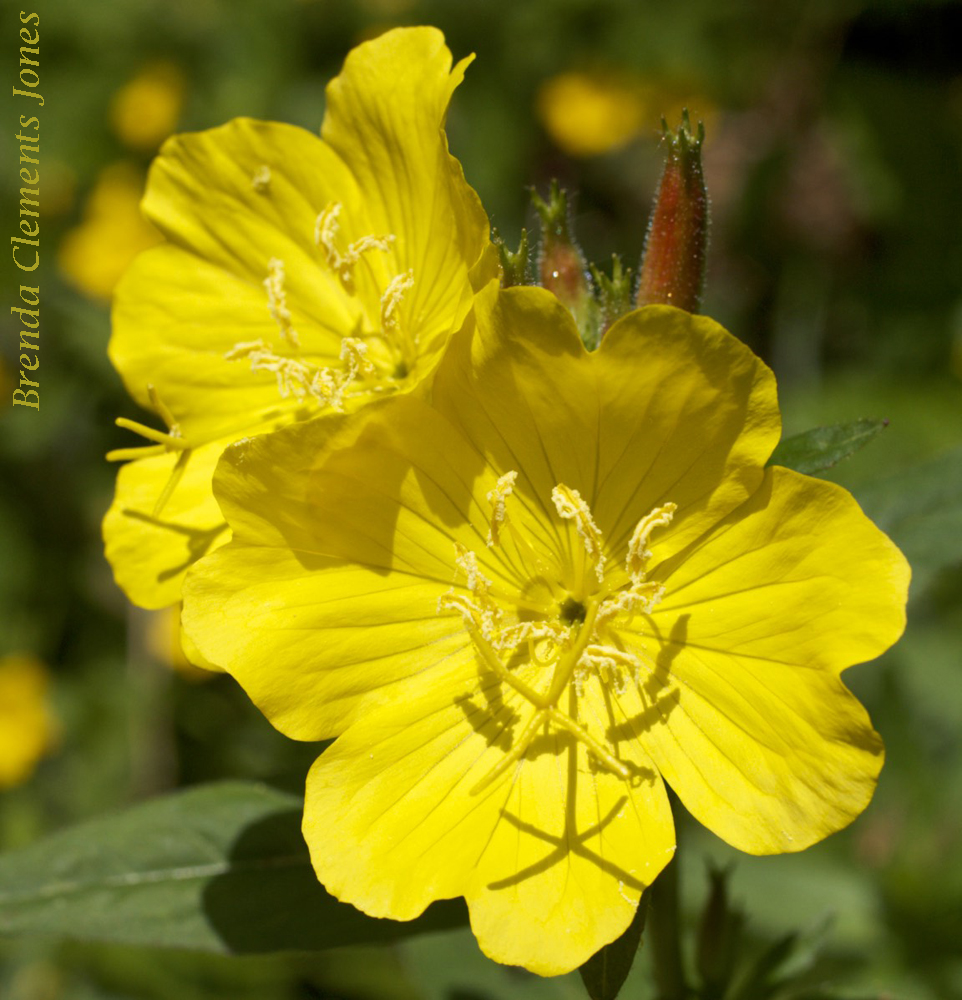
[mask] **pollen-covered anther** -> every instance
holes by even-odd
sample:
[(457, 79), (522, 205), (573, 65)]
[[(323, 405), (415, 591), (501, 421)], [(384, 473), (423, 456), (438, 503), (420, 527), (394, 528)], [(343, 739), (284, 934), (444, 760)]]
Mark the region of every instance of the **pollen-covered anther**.
[(374, 377), (377, 373), (376, 367), (368, 357), (368, 347), (361, 339), (350, 337), (344, 337), (341, 343), (340, 358), (346, 365), (346, 373), (350, 382), (359, 377)]
[(315, 222), (314, 237), (315, 243), (323, 250), (327, 264), (342, 282), (346, 290), (353, 291), (354, 275), (354, 267), (364, 254), (373, 250), (387, 252), (395, 241), (393, 233), (382, 236), (366, 235), (351, 243), (343, 253), (338, 248), (337, 239), (340, 228), (339, 217), (344, 206), (337, 202), (330, 202), (318, 216)]
[(478, 565), (476, 553), (455, 541), (456, 563), (457, 567), (465, 574), (467, 588), (475, 594), (487, 594), (488, 590), (492, 585), (492, 581), (485, 577)]
[(261, 165), (252, 176), (251, 183), (252, 188), (259, 194), (266, 194), (270, 188), (271, 178), (271, 169), (266, 165)]
[(641, 661), (635, 656), (610, 645), (600, 644), (593, 644), (586, 647), (579, 660), (575, 674), (576, 684), (580, 676), (582, 685), (587, 674), (593, 672), (607, 685), (613, 688), (617, 694), (623, 694), (627, 689), (629, 676), (638, 685), (642, 667)]
[(602, 548), (602, 534), (594, 520), (589, 507), (578, 491), (559, 483), (552, 491), (552, 499), (561, 518), (574, 520), (577, 531), (583, 542), (587, 554), (592, 561), (598, 581), (603, 582), (605, 558)]
[(500, 650), (512, 650), (523, 642), (527, 642), (531, 660), (542, 666), (549, 666), (556, 662), (562, 651), (570, 646), (572, 641), (572, 630), (558, 621), (529, 621), (519, 622), (501, 629), (493, 644)]
[(626, 564), (626, 570), (635, 584), (644, 580), (647, 569), (647, 563), (652, 554), (647, 544), (654, 528), (666, 527), (672, 520), (677, 507), (676, 503), (668, 502), (656, 508), (640, 519), (634, 530), (629, 543)]
[(282, 260), (272, 257), (268, 266), (268, 276), (263, 282), (268, 298), (268, 307), (271, 315), (277, 324), (282, 338), (295, 348), (300, 346), (299, 337), (292, 324), (292, 315), (288, 307), (285, 286), (285, 266)]
[(465, 585), (471, 596), (460, 594), (452, 590), (441, 596), (438, 603), (438, 611), (453, 610), (460, 614), (469, 628), (473, 627), (482, 637), (496, 647), (503, 617), (503, 611), (494, 601), (488, 592), (493, 583), (480, 571), (475, 553), (459, 543), (455, 541), (456, 565), (466, 578)]
[(502, 528), (507, 524), (506, 500), (512, 493), (518, 475), (517, 471), (510, 471), (499, 477), (494, 487), (486, 495), (486, 500), (492, 504), (492, 511), (487, 541), (488, 547), (494, 547), (500, 544)]
[(600, 605), (596, 619), (596, 627), (600, 628), (617, 618), (624, 616), (628, 620), (636, 614), (649, 614), (664, 596), (664, 586), (653, 582), (640, 580), (628, 587), (605, 598)]
[(380, 301), (380, 316), (382, 332), (387, 333), (395, 332), (398, 328), (400, 319), (399, 308), (406, 292), (414, 286), (413, 270), (409, 269), (408, 271), (397, 275), (391, 280), (382, 295)]
[(252, 372), (269, 371), (275, 375), (279, 394), (285, 399), (293, 396), (299, 401), (311, 396), (321, 404), (339, 408), (343, 406), (343, 393), (351, 378), (344, 372), (312, 366), (299, 359), (278, 355), (271, 345), (262, 340), (257, 340), (238, 344), (224, 355), (226, 361), (249, 360)]

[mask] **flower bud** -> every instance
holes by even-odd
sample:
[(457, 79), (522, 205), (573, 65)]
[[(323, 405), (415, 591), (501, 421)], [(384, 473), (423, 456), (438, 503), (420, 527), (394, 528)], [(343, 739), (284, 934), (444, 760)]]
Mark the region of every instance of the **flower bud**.
[(591, 293), (586, 262), (580, 250), (572, 240), (568, 216), (567, 195), (559, 186), (557, 180), (552, 180), (547, 203), (536, 194), (532, 193), (532, 202), (540, 217), (542, 228), (541, 244), (539, 258), (539, 283), (554, 293), (563, 304), (570, 308), (575, 308)]
[(604, 335), (613, 323), (632, 310), (632, 285), (633, 271), (624, 267), (620, 258), (614, 254), (612, 262), (612, 273), (610, 277), (599, 269), (593, 266), (591, 272), (597, 287), (600, 310), (600, 337)]
[(538, 283), (553, 293), (572, 313), (583, 339), (589, 344), (597, 341), (597, 310), (586, 259), (572, 237), (569, 219), (567, 195), (554, 179), (546, 202), (535, 193), (532, 194), (532, 203), (539, 215), (542, 229), (540, 251), (538, 261)]
[(693, 133), (687, 110), (682, 114), (682, 123), (676, 131), (670, 131), (663, 119), (663, 140), (666, 146), (666, 159), (646, 237), (637, 300), (637, 305), (670, 304), (694, 313), (699, 309), (703, 292), (709, 220), (708, 201), (701, 160), (701, 149), (704, 139), (704, 127), (701, 122)]
[(728, 896), (728, 879), (731, 871), (712, 868), (708, 869), (711, 884), (709, 895), (702, 914), (697, 938), (696, 965), (707, 996), (723, 996), (732, 978), (738, 952), (738, 946), (742, 922), (742, 915), (731, 907)]

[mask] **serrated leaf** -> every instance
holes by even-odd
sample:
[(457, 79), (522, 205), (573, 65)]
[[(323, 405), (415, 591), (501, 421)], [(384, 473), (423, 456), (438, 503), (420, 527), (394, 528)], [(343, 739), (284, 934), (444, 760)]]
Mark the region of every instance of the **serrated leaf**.
[(615, 1000), (628, 976), (639, 948), (647, 914), (647, 895), (639, 903), (634, 918), (626, 930), (618, 939), (604, 947), (580, 967), (579, 972), (591, 1000)]
[(422, 932), (463, 925), (467, 921), (464, 905), (453, 901), (434, 905), (418, 920), (402, 923), (371, 918), (331, 897), (317, 882), (300, 831), (302, 800), (254, 783), (225, 782), (180, 792), (68, 829), (20, 850), (0, 855), (0, 934), (45, 934), (75, 939), (235, 953), (322, 949), (349, 944), (379, 943)]
[(801, 473), (812, 475), (827, 470), (864, 447), (887, 426), (888, 421), (879, 419), (862, 419), (848, 423), (816, 428), (782, 440), (773, 453), (768, 464), (786, 467)]

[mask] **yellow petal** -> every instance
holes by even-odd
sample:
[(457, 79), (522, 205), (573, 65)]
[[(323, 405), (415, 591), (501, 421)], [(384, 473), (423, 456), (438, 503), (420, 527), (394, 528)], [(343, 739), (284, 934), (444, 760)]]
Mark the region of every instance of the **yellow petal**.
[(113, 569), (116, 582), (137, 606), (152, 609), (163, 608), (179, 600), (184, 574), (192, 562), (228, 541), (230, 532), (211, 490), (211, 475), (227, 441), (214, 441), (191, 452), (177, 486), (160, 512), (154, 515), (154, 508), (174, 471), (179, 453), (139, 459), (128, 463), (119, 469), (115, 497), (102, 522), (106, 556)]
[[(422, 350), (430, 354), (440, 346), (437, 340), (459, 326), (471, 304), (466, 269), (472, 267), (488, 244), (488, 221), (475, 192), (466, 184), (460, 164), (448, 152), (443, 126), (449, 101), (473, 56), (452, 65), (451, 55), (439, 30), (426, 27), (391, 31), (349, 53), (342, 73), (327, 87), (327, 109), (321, 137), (348, 163), (364, 196), (364, 203), (373, 231), (397, 234), (398, 271), (413, 270), (414, 282), (406, 308), (418, 319)], [(494, 258), (488, 258), (487, 277), (496, 276)]]
[[(483, 487), (471, 500), (471, 474), (480, 462), (422, 400), (404, 395), (388, 401), (389, 419), (377, 419), (385, 406), (373, 406), (352, 418), (323, 417), (236, 445), (228, 451), (215, 476), (217, 492), (236, 532), (234, 544), (202, 560), (185, 584), (184, 628), (201, 654), (231, 672), (279, 729), (299, 739), (321, 739), (341, 732), (374, 692), (439, 663), (455, 649), (470, 644), (459, 619), (436, 614), (438, 599), (454, 582), (454, 537), (481, 548), (487, 528)], [(476, 524), (465, 523), (460, 511), (474, 505)]]
[(800, 850), (848, 824), (869, 802), (882, 761), (882, 745), (864, 709), (838, 678), (842, 668), (877, 657), (902, 634), (909, 568), (895, 546), (863, 515), (850, 495), (837, 486), (775, 467), (752, 498), (700, 542), (655, 572), (665, 584), (665, 596), (639, 634), (657, 665), (649, 681), (661, 702), (658, 715), (642, 738), (658, 768), (692, 814), (734, 847), (757, 854)]
[[(141, 255), (117, 288), (109, 353), (133, 398), (148, 407), (147, 386), (151, 383), (180, 424), (186, 437), (199, 443), (228, 434), (239, 437), (268, 410), (295, 411), (300, 404), (296, 398), (282, 399), (272, 372), (251, 372), (249, 362), (224, 356), (239, 344), (262, 340), (287, 353), (264, 286), (272, 258), (284, 263), (286, 296), (304, 359), (321, 366), (337, 362), (341, 337), (352, 332), (360, 317), (360, 306), (347, 297), (335, 276), (320, 265), (312, 234), (317, 214), (335, 189), (353, 191), (353, 181), (337, 157), (311, 134), (291, 126), (242, 120), (206, 132), (175, 137), (167, 142), (152, 168), (144, 205), (147, 215), (171, 242)], [(255, 190), (250, 179), (267, 162), (271, 173), (269, 193)]]
[(483, 951), (499, 962), (521, 965), (544, 976), (569, 972), (623, 932), (632, 918), (641, 893), (673, 854), (675, 837), (664, 787), (636, 744), (628, 758), (638, 762), (638, 780), (629, 784), (589, 762), (579, 744), (556, 732), (539, 739), (505, 779), (472, 794), (472, 789), (497, 762), (524, 726), (531, 708), (490, 680), (481, 683), (469, 653), (459, 655), (375, 706), (319, 758), (308, 778), (304, 829), (318, 877), (330, 892), (372, 915), (412, 920), (434, 899), (465, 895), (470, 909), (472, 927)]
[(521, 470), (519, 490), (529, 487), (548, 524), (556, 520), (549, 498), (555, 485), (562, 482), (585, 496), (612, 552), (622, 552), (639, 518), (668, 501), (679, 506), (673, 523), (658, 536), (662, 554), (679, 550), (740, 504), (758, 486), (764, 464), (778, 440), (780, 428), (774, 376), (751, 351), (714, 322), (670, 307), (656, 306), (630, 313), (610, 329), (597, 353), (585, 353), (570, 315), (549, 292), (519, 287), (501, 293), (490, 287), (476, 300), (477, 330), (469, 359), (466, 339), (455, 344), (437, 374), (434, 402), (496, 468)]

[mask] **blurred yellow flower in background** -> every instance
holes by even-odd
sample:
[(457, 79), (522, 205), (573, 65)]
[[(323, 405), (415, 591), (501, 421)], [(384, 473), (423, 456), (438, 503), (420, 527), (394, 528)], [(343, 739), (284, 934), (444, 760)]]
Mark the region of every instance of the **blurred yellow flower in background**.
[(120, 277), (138, 253), (160, 242), (160, 234), (141, 214), (139, 205), (144, 186), (144, 177), (139, 168), (130, 162), (120, 161), (109, 165), (102, 170), (88, 199), (81, 223), (63, 236), (58, 251), (58, 265), (63, 275), (74, 285), (90, 297), (109, 300)]
[(160, 61), (145, 65), (137, 75), (115, 93), (110, 108), (110, 122), (113, 130), (123, 143), (131, 149), (152, 152), (175, 130), (183, 104), (185, 81), (179, 68), (170, 62)]
[(600, 155), (623, 147), (639, 135), (656, 129), (662, 117), (676, 120), (684, 107), (694, 107), (702, 119), (711, 108), (704, 98), (688, 90), (656, 80), (605, 70), (601, 71), (569, 71), (553, 76), (542, 84), (536, 99), (536, 110), (543, 126), (556, 145), (571, 156), (584, 157)]
[[(147, 613), (144, 638), (146, 648), (154, 660), (175, 672), (185, 680), (192, 682), (203, 682), (211, 679), (219, 668), (210, 663), (205, 669), (195, 665), (186, 655), (180, 620), (182, 607), (178, 604)], [(197, 663), (206, 662), (191, 645), (186, 648)]]
[(0, 790), (20, 784), (29, 778), (39, 760), (51, 747), (56, 740), (58, 728), (49, 708), (48, 693), (50, 684), (48, 671), (42, 662), (29, 654), (12, 654), (0, 658)]

